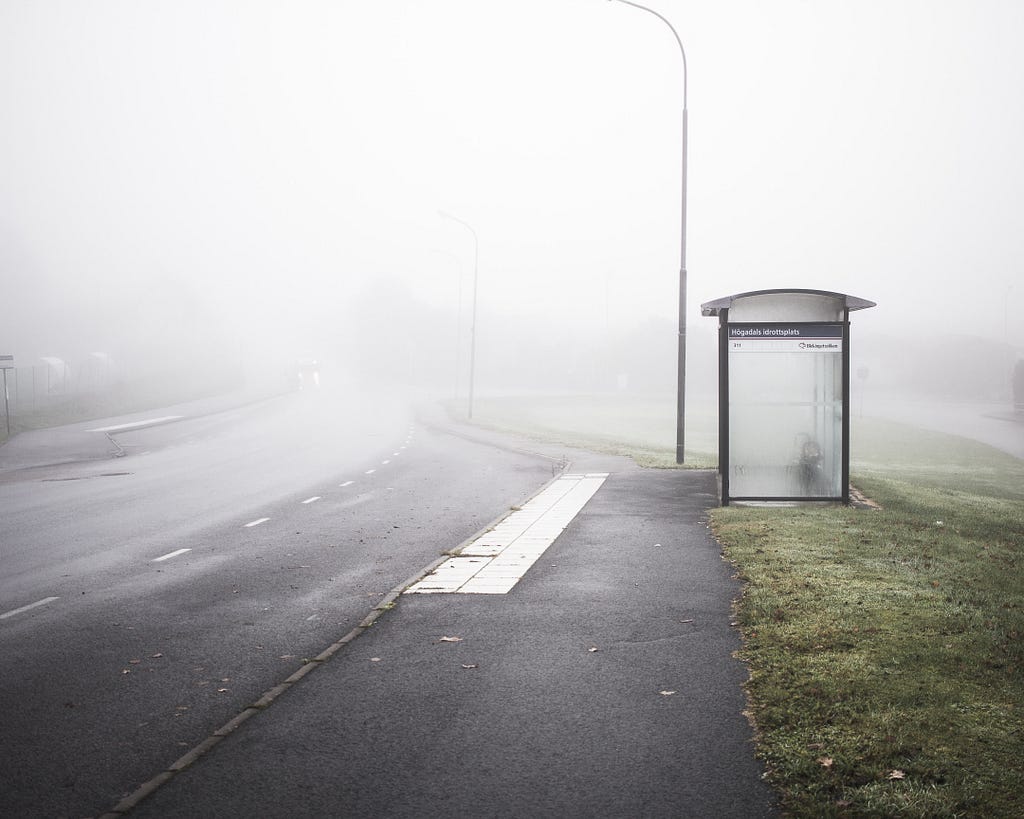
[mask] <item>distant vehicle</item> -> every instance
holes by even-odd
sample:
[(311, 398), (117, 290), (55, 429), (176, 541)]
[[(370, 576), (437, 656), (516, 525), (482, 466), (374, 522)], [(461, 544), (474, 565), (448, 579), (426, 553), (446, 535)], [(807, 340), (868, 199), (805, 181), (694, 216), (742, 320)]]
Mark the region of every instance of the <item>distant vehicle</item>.
[(295, 371), (294, 380), (294, 385), (295, 389), (300, 391), (319, 388), (320, 384), (320, 375), (318, 362), (315, 359), (307, 358), (297, 360)]

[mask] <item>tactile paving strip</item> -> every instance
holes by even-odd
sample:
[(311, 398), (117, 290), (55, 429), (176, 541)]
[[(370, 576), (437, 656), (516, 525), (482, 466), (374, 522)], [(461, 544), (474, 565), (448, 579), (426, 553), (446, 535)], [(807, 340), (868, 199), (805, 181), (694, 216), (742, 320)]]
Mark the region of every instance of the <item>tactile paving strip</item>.
[(511, 590), (533, 564), (564, 530), (601, 486), (609, 473), (564, 474), (519, 509), (512, 511), (492, 529), (482, 534), (462, 550), (459, 556), (450, 558), (418, 582), (409, 587), (405, 593), (455, 593), (504, 594)]

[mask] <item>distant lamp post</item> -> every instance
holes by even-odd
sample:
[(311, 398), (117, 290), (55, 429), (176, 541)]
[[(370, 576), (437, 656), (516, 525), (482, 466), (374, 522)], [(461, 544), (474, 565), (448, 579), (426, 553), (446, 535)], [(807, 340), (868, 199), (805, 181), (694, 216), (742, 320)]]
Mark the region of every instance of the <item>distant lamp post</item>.
[(462, 260), (456, 254), (434, 248), (434, 252), (451, 258), (457, 264), (457, 312), (455, 336), (455, 374), (454, 399), (457, 403), (459, 395), (461, 379), (461, 335), (463, 291), (462, 283), (463, 277)]
[(475, 334), (477, 311), (478, 256), (479, 244), (477, 234), (473, 227), (463, 220), (439, 209), (438, 213), (441, 217), (453, 220), (466, 228), (472, 233), (474, 240), (474, 258), (473, 291), (470, 336), (470, 365), (468, 395), (468, 408), (467, 415), (468, 419), (472, 419), (473, 415), (475, 365)]
[(652, 9), (630, 0), (612, 0), (643, 10), (657, 17), (668, 26), (676, 40), (682, 56), (683, 77), (682, 106), (681, 236), (680, 245), (679, 296), (678, 339), (677, 437), (676, 450), (676, 464), (684, 464), (685, 390), (686, 348), (686, 302), (687, 284), (686, 251), (687, 187), (687, 69), (686, 56), (681, 39), (673, 26), (663, 15)]
[(13, 355), (0, 355), (0, 370), (3, 376), (3, 390), (5, 413), (6, 437), (10, 438), (10, 411), (8, 387), (7, 374), (8, 369), (14, 369), (14, 359)]

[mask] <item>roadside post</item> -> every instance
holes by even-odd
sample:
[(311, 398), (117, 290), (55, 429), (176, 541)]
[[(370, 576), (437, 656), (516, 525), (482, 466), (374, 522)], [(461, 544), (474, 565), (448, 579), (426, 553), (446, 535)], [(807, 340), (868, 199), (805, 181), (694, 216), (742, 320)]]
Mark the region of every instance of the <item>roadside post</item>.
[(9, 399), (7, 377), (7, 371), (14, 368), (14, 355), (0, 355), (0, 369), (3, 373), (3, 385), (6, 429), (6, 437), (10, 438), (10, 418)]
[(840, 293), (802, 289), (771, 289), (736, 294), (702, 304), (702, 315), (719, 318), (719, 473), (722, 505), (735, 501), (755, 502), (838, 501), (849, 504), (850, 312), (875, 306), (874, 302)]

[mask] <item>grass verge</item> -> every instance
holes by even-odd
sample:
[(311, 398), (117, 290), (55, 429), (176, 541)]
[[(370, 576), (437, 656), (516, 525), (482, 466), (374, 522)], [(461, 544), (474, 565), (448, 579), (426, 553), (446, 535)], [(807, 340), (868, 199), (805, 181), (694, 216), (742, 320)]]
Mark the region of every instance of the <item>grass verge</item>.
[[(746, 690), (759, 753), (786, 812), (792, 816), (1020, 817), (1024, 793), (1024, 543), (1024, 462), (977, 443), (881, 421), (855, 420), (853, 483), (883, 508), (869, 511), (836, 506), (718, 508), (712, 511), (712, 528), (745, 586), (736, 614), (744, 639), (743, 657), (752, 673)], [(634, 455), (640, 463), (668, 466), (673, 462), (674, 442), (663, 440), (674, 409), (643, 402), (632, 408), (621, 402), (563, 398), (490, 403), (480, 414), (487, 425), (573, 445)], [(709, 452), (700, 462), (715, 465)], [(661, 437), (649, 431), (657, 423)]]
[[(628, 397), (614, 395), (558, 396), (477, 399), (474, 409), (474, 423), (488, 428), (522, 435), (539, 440), (616, 455), (631, 457), (642, 466), (657, 468), (675, 468), (675, 404), (660, 399)], [(686, 466), (692, 468), (714, 468), (717, 463), (717, 408), (709, 402), (704, 407), (689, 409), (686, 424)]]
[(745, 585), (736, 609), (744, 638), (743, 656), (752, 670), (747, 690), (761, 754), (787, 811), (796, 816), (1021, 816), (1024, 770), (1020, 764), (1024, 740), (1024, 462), (968, 440), (879, 421), (863, 421), (854, 428), (858, 442), (853, 482), (883, 508), (876, 512), (837, 507), (782, 509), (729, 507), (713, 511), (713, 529)]

